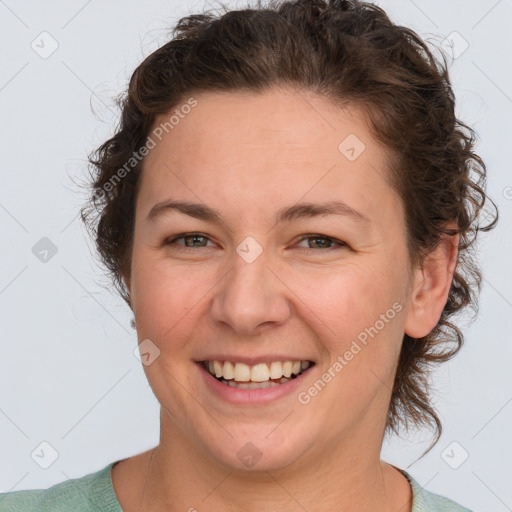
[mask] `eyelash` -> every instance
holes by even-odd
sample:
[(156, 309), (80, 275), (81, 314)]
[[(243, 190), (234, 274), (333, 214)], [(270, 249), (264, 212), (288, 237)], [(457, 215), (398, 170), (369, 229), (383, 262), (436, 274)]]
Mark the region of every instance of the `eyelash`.
[[(309, 234), (303, 235), (299, 242), (299, 243), (305, 240), (314, 239), (322, 239), (330, 241), (338, 245), (338, 247), (331, 247), (323, 249), (320, 249), (324, 252), (345, 248), (349, 248), (348, 244), (344, 242), (331, 237), (326, 236), (318, 234)], [(201, 233), (182, 233), (170, 238), (165, 241), (165, 245), (173, 245), (178, 240), (187, 238), (196, 237), (204, 238), (210, 240), (207, 236)], [(189, 247), (184, 245), (180, 248), (187, 250), (194, 250), (204, 248), (208, 247)], [(309, 251), (314, 251), (318, 249), (312, 248), (305, 248), (302, 247), (298, 250)]]

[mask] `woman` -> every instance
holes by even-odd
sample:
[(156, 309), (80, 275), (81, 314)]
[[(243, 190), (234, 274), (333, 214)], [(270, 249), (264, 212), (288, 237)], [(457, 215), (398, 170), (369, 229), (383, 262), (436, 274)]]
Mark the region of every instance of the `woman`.
[(150, 511), (237, 510), (384, 511), (469, 510), (446, 498), (427, 492), (407, 472), (379, 460), (385, 431), (397, 431), (399, 424), (434, 425), (438, 440), (442, 426), (429, 400), (427, 378), (428, 365), (449, 360), (460, 348), (464, 337), (449, 317), (475, 302), (480, 276), (468, 252), (479, 229), (490, 230), (498, 218), (483, 229), (476, 223), (485, 201), (485, 165), (473, 151), (473, 133), (454, 116), (454, 100), (445, 64), (438, 63), (416, 33), (393, 24), (382, 10), (364, 2), (307, 0), (210, 15), (192, 15), (179, 21), (174, 39), (150, 55), (133, 73), (124, 103), (120, 129), (90, 158), (94, 168), (93, 197), (81, 216), (95, 236), (98, 249), (121, 295), (133, 310), (144, 370), (161, 407), (161, 443), (151, 450), (111, 464), (99, 472), (43, 490), (14, 492), (1, 497), (2, 510)]

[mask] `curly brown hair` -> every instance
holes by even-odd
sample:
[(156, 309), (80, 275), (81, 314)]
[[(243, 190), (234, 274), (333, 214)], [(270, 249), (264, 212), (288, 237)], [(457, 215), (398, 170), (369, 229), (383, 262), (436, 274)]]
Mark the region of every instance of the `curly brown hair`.
[[(463, 333), (450, 319), (468, 306), (477, 314), (482, 277), (472, 249), (478, 233), (494, 228), (498, 219), (497, 206), (485, 194), (486, 168), (481, 158), (473, 152), (476, 139), (474, 131), (455, 117), (455, 103), (445, 55), (436, 58), (422, 39), (410, 29), (393, 24), (383, 10), (369, 3), (340, 0), (308, 0), (286, 1), (270, 0), (269, 5), (229, 11), (220, 14), (210, 11), (181, 18), (174, 29), (172, 39), (148, 56), (133, 72), (127, 92), (117, 99), (122, 115), (115, 135), (90, 154), (90, 199), (81, 211), (82, 220), (93, 237), (102, 262), (120, 295), (131, 306), (125, 279), (130, 273), (135, 213), (135, 202), (144, 160), (140, 151), (147, 143), (157, 115), (169, 112), (196, 91), (247, 91), (257, 93), (279, 84), (312, 91), (339, 104), (351, 104), (362, 108), (367, 115), (373, 135), (390, 150), (395, 160), (389, 170), (393, 187), (397, 190), (405, 205), (407, 237), (411, 266), (420, 263), (433, 250), (444, 235), (459, 234), (458, 258), (448, 298), (436, 327), (423, 338), (404, 337), (386, 423), (386, 432), (399, 433), (399, 426), (432, 426), (437, 436), (427, 452), (438, 442), (443, 427), (430, 401), (430, 372), (432, 364), (445, 362), (459, 351), (463, 343)], [(488, 198), (496, 213), (487, 225), (481, 225), (480, 216)], [(450, 229), (446, 227), (451, 220), (458, 227)]]

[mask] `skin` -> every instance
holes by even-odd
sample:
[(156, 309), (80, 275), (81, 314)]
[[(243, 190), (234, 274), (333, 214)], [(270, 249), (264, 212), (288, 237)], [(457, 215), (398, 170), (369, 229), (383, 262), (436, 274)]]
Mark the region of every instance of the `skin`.
[[(403, 335), (422, 338), (436, 326), (447, 298), (457, 255), (457, 237), (446, 238), (420, 268), (411, 268), (407, 252), (403, 202), (387, 180), (390, 155), (372, 137), (362, 112), (355, 107), (336, 108), (326, 99), (309, 92), (275, 88), (262, 93), (202, 93), (194, 95), (199, 104), (148, 153), (137, 198), (132, 264), (127, 280), (140, 342), (148, 338), (160, 349), (160, 356), (143, 369), (161, 406), (161, 433), (159, 446), (118, 463), (112, 470), (113, 485), (124, 511), (226, 510), (231, 511), (411, 511), (411, 487), (402, 473), (380, 459), (386, 417)], [(204, 382), (194, 361), (213, 353), (245, 355), (290, 354), (316, 363), (299, 390), (307, 390), (349, 347), (358, 334), (376, 323), (397, 302), (403, 307), (333, 379), (306, 405), (299, 403), (295, 392), (266, 406), (233, 406), (215, 397)], [(340, 199), (369, 218), (369, 223), (359, 223), (347, 216), (331, 215), (300, 219), (276, 225), (273, 220), (278, 209), (304, 200), (314, 203)], [(224, 222), (215, 224), (171, 210), (152, 221), (145, 219), (154, 204), (170, 198), (202, 203), (218, 210)], [(349, 134), (355, 134), (367, 147), (355, 161), (349, 161), (337, 148)], [(247, 263), (235, 250), (248, 235), (255, 238), (264, 251), (253, 263)], [(236, 454), (249, 441), (263, 454), (252, 468), (246, 467)], [(168, 246), (165, 240), (184, 232), (199, 232), (208, 238), (196, 240), (195, 247), (186, 249), (183, 238)], [(319, 243), (301, 239), (304, 234), (317, 234), (347, 243), (346, 247), (322, 238)]]

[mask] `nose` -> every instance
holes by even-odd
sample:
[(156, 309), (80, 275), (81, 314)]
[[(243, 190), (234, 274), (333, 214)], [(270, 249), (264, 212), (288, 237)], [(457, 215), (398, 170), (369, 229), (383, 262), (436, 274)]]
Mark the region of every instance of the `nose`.
[(249, 263), (237, 254), (233, 255), (233, 264), (231, 268), (220, 282), (213, 300), (211, 313), (214, 321), (229, 326), (236, 334), (249, 336), (258, 334), (267, 329), (284, 324), (290, 316), (290, 290), (279, 277), (278, 273), (270, 267), (264, 251), (255, 261)]

